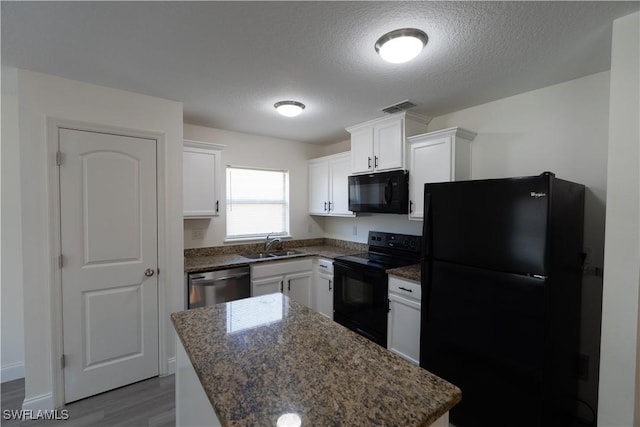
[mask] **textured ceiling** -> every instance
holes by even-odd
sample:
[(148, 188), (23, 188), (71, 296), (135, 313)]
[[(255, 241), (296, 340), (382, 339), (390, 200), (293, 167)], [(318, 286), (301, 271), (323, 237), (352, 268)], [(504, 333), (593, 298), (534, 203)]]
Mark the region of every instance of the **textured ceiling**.
[[(317, 144), (337, 142), (348, 138), (345, 127), (383, 115), (381, 108), (408, 98), (419, 105), (411, 111), (430, 117), (609, 69), (612, 20), (640, 9), (638, 2), (86, 2), (2, 2), (2, 64), (184, 102), (184, 122)], [(414, 61), (404, 64), (387, 64), (374, 51), (374, 42), (387, 31), (412, 26), (424, 30), (430, 38), (427, 47)], [(275, 114), (273, 103), (285, 99), (299, 100), (308, 106), (302, 115), (293, 120)]]

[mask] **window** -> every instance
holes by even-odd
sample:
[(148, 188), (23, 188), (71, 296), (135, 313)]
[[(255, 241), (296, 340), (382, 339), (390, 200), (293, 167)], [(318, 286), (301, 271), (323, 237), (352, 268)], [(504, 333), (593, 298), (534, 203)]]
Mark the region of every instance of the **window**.
[(289, 172), (285, 171), (245, 168), (228, 166), (226, 170), (226, 207), (227, 239), (262, 238), (269, 233), (282, 236), (289, 234)]

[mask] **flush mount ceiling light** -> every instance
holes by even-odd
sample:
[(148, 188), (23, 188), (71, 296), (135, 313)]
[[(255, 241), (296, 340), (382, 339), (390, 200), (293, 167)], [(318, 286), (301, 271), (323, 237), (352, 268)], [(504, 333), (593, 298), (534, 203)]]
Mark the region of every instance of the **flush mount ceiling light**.
[(421, 51), (427, 43), (428, 37), (426, 33), (420, 30), (411, 28), (405, 28), (392, 31), (384, 35), (378, 39), (375, 45), (376, 52), (385, 60), (391, 63), (404, 63), (416, 57)]
[(274, 106), (278, 112), (280, 114), (287, 117), (294, 117), (300, 114), (305, 107), (305, 105), (299, 102), (295, 101), (281, 101), (274, 104)]

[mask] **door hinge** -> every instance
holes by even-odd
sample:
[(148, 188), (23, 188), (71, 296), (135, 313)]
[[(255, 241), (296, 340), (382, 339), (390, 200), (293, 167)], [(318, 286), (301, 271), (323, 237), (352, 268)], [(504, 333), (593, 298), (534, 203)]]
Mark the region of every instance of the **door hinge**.
[(64, 354), (62, 354), (61, 359), (61, 367), (63, 370), (66, 366), (66, 358)]
[(57, 151), (56, 154), (56, 165), (59, 166), (62, 164), (62, 155), (61, 151)]
[(61, 253), (58, 257), (58, 266), (60, 269), (63, 268), (64, 262), (64, 257)]

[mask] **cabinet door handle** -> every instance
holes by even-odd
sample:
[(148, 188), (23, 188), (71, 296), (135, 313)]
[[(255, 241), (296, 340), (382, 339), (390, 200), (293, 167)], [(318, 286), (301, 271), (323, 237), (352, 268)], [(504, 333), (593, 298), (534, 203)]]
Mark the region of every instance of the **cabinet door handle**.
[(371, 168), (371, 157), (368, 157), (368, 168)]
[(332, 209), (332, 202), (328, 202), (328, 211), (330, 212)]
[(378, 166), (378, 156), (375, 156), (374, 159), (374, 167), (377, 168)]
[(281, 292), (283, 292), (283, 281), (281, 281)]
[(327, 211), (327, 203), (325, 200), (324, 205), (324, 211)]
[(413, 211), (413, 201), (410, 200), (409, 203), (410, 204), (409, 209), (409, 213), (412, 213)]
[(288, 280), (288, 291), (290, 291), (291, 280)]
[(332, 280), (329, 280), (329, 291), (333, 290), (332, 289)]
[(411, 291), (413, 290), (409, 289), (403, 287), (399, 287), (400, 290), (403, 290), (409, 292), (413, 292)]
[(216, 213), (219, 213), (219, 202), (217, 199), (216, 204)]
[(387, 299), (387, 312), (390, 312), (391, 310), (390, 305), (390, 301), (391, 300)]

